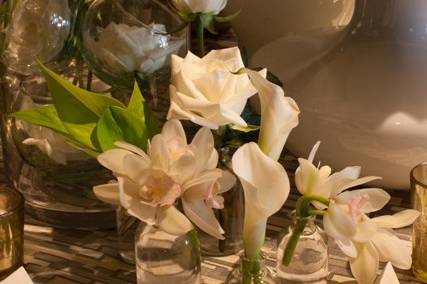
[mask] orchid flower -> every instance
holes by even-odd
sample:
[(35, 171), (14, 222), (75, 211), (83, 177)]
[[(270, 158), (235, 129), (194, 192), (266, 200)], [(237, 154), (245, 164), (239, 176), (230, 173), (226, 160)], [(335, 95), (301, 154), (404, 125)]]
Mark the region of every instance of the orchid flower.
[[(208, 128), (201, 128), (193, 139), (192, 143), (188, 145), (184, 130), (180, 122), (176, 120), (170, 120), (164, 126), (161, 133), (153, 137), (146, 153), (137, 147), (123, 142), (116, 142), (117, 149), (109, 150), (98, 156), (98, 161), (105, 167), (112, 170), (118, 181), (116, 184), (109, 184), (95, 187), (94, 192), (102, 200), (112, 203), (120, 203), (127, 211), (131, 215), (150, 225), (156, 225), (170, 234), (181, 235), (193, 229), (193, 227), (189, 219), (202, 230), (219, 239), (223, 238), (223, 230), (216, 219), (212, 208), (222, 208), (222, 199), (218, 195), (230, 189), (235, 184), (235, 177), (230, 173), (216, 168), (218, 161), (218, 154), (214, 147), (212, 134)], [(186, 216), (173, 206), (180, 197)]]
[[(286, 172), (282, 165), (277, 162), (286, 140), (290, 132), (298, 123), (299, 110), (296, 104), (292, 99), (285, 97), (282, 89), (266, 80), (261, 74), (250, 70), (245, 70), (254, 86), (258, 91), (260, 98), (262, 110), (262, 114), (260, 135), (258, 144), (251, 142), (240, 147), (233, 156), (232, 161), (233, 170), (240, 180), (244, 189), (245, 199), (245, 212), (243, 237), (245, 256), (254, 262), (259, 261), (260, 250), (265, 238), (267, 219), (281, 208), (288, 196), (290, 189), (289, 180)], [(260, 271), (251, 271), (252, 275)], [(252, 268), (259, 266), (253, 264)]]

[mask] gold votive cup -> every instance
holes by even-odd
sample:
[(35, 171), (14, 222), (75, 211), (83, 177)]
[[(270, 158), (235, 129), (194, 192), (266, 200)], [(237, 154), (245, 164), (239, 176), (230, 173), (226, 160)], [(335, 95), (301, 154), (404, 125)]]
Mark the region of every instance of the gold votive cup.
[(410, 174), (412, 207), (421, 213), (419, 218), (413, 223), (413, 236), (412, 240), (413, 244), (412, 259), (412, 266), (413, 272), (417, 279), (421, 280), (422, 282), (427, 283), (427, 162), (424, 162), (413, 168)]
[(22, 196), (18, 191), (4, 186), (0, 186), (0, 280), (5, 278), (23, 264), (23, 238), (24, 216), (24, 201)]

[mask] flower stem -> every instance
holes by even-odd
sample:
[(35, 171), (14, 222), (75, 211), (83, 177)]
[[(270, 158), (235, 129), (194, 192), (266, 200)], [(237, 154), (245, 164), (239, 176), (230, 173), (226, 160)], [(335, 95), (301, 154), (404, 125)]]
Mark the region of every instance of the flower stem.
[(243, 260), (242, 265), (242, 284), (262, 284), (262, 273), (261, 262), (260, 257), (256, 257), (250, 260)]
[(294, 227), (291, 235), (286, 245), (282, 261), (283, 265), (287, 266), (290, 264), (295, 250), (301, 235), (303, 233), (308, 221), (308, 216), (324, 215), (325, 211), (312, 209), (311, 202), (315, 201), (319, 202), (325, 205), (329, 205), (329, 200), (321, 196), (313, 195), (304, 195), (299, 198), (296, 204), (296, 216), (299, 217)]
[(197, 17), (197, 34), (198, 38), (199, 48), (200, 57), (203, 57), (205, 54), (204, 34), (204, 25), (201, 14), (200, 16), (199, 14)]

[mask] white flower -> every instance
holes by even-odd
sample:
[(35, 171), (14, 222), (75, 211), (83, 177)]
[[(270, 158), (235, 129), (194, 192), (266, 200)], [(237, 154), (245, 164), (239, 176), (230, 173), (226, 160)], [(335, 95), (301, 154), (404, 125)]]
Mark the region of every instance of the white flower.
[(227, 3), (227, 0), (173, 0), (175, 7), (180, 11), (185, 14), (197, 13), (210, 14), (210, 13), (216, 15), (220, 13), (225, 7)]
[(232, 174), (216, 168), (218, 161), (218, 154), (214, 147), (213, 134), (206, 128), (201, 128), (194, 138), (192, 143), (188, 145), (185, 133), (180, 122), (172, 119), (165, 124), (161, 133), (153, 137), (147, 153), (132, 145), (122, 142), (115, 143), (120, 148), (110, 150), (100, 155), (97, 160), (117, 176), (118, 184), (111, 184), (95, 187), (94, 192), (101, 199), (110, 203), (116, 203), (119, 196), (121, 206), (127, 209), (129, 214), (136, 217), (150, 225), (157, 225), (171, 234), (180, 235), (185, 233), (192, 229), (192, 225), (186, 217), (174, 207), (175, 201), (181, 197), (184, 211), (187, 217), (201, 229), (217, 238), (222, 238), (223, 231), (215, 217), (212, 208), (222, 208), (221, 199), (217, 195), (229, 190), (234, 184), (235, 178)]
[(87, 32), (84, 36), (87, 47), (96, 59), (106, 66), (108, 71), (117, 74), (134, 72), (135, 71), (143, 73), (152, 73), (165, 66), (169, 58), (170, 54), (176, 53), (184, 43), (184, 40), (172, 40), (169, 35), (164, 35), (166, 30), (164, 25), (153, 23), (147, 26), (137, 27), (139, 26), (129, 26), (125, 24), (118, 24), (111, 22), (105, 29), (99, 28), (99, 36), (96, 40), (92, 39)]
[(200, 58), (189, 52), (185, 58), (181, 58), (177, 56), (172, 56), (172, 80), (170, 88), (170, 94), (171, 104), (167, 119), (174, 119), (189, 120), (200, 125), (215, 129), (222, 125), (233, 124), (246, 128), (247, 124), (240, 116), (249, 98), (257, 92), (251, 83), (246, 74), (233, 74), (244, 67), (239, 49), (237, 47), (225, 49), (212, 51), (204, 57)]

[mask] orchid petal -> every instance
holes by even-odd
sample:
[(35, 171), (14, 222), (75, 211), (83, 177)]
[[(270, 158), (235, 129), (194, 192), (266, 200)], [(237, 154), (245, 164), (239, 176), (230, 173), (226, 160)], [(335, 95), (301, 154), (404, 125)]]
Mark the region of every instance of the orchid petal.
[(114, 143), (115, 146), (122, 149), (127, 150), (136, 154), (147, 160), (148, 163), (150, 160), (149, 156), (141, 149), (140, 148), (136, 146), (123, 141), (118, 141)]
[(404, 210), (394, 214), (395, 215), (387, 215), (374, 218), (373, 219), (378, 226), (382, 228), (401, 228), (406, 227), (410, 225), (419, 217), (420, 213), (419, 211), (411, 209), (407, 209), (409, 210)]
[(333, 195), (335, 196), (347, 189), (355, 187), (375, 180), (382, 179), (381, 177), (371, 176), (366, 176), (368, 177), (363, 177), (352, 181), (338, 188), (337, 189), (334, 193)]
[(335, 240), (336, 243), (342, 252), (347, 256), (351, 258), (353, 258), (357, 257), (357, 251), (356, 247), (353, 242), (349, 240), (344, 239), (342, 240)]
[(157, 216), (157, 225), (164, 231), (172, 235), (180, 236), (184, 235), (195, 228), (193, 226), (185, 215), (179, 211), (176, 207), (172, 206), (168, 206), (159, 208)]
[(399, 239), (392, 231), (382, 229), (377, 232), (373, 237), (372, 242), (379, 254), (380, 261), (387, 262), (389, 261), (397, 268), (406, 270), (411, 268), (412, 260), (411, 256), (412, 252), (412, 247), (409, 242), (404, 241)]
[(196, 163), (196, 168), (200, 172), (206, 169), (213, 169), (217, 167), (218, 161), (218, 154), (214, 146), (214, 139), (211, 131), (207, 127), (202, 127), (196, 134), (193, 139), (190, 146), (196, 158), (197, 156)]
[(320, 141), (317, 141), (315, 145), (313, 147), (309, 155), (308, 160), (311, 163), (313, 163), (315, 156), (321, 143)]
[(384, 269), (384, 270), (377, 283), (378, 284), (400, 284), (399, 280), (395, 272), (391, 263), (389, 262), (388, 262)]
[(348, 212), (346, 211), (339, 205), (334, 202), (331, 202), (328, 209), (327, 214), (324, 216), (323, 221), (324, 228), (327, 234), (336, 239), (340, 240), (351, 239), (356, 233), (356, 224)]
[(360, 176), (361, 168), (358, 166), (350, 166), (352, 167), (347, 167), (342, 170), (331, 175), (328, 180), (327, 185), (328, 186), (330, 187), (331, 197), (335, 197), (340, 191), (337, 190), (339, 190), (347, 184), (354, 181), (355, 180)]
[(223, 171), (219, 169), (213, 169), (215, 170), (206, 171), (200, 174), (196, 177), (188, 181), (183, 185), (184, 191), (185, 192), (191, 191), (192, 188), (201, 184), (207, 183), (211, 183), (216, 181), (223, 176)]
[(167, 171), (169, 168), (169, 155), (165, 154), (168, 153), (168, 152), (166, 144), (161, 134), (158, 134), (153, 137), (150, 143), (149, 148), (149, 155), (152, 161), (152, 167), (155, 168)]
[(368, 188), (364, 189), (350, 191), (346, 191), (340, 194), (336, 197), (336, 201), (342, 203), (349, 204), (352, 199), (357, 198), (366, 199), (366, 201), (362, 203), (359, 209), (361, 213), (369, 213), (377, 211), (381, 209), (389, 202), (391, 197), (387, 192), (382, 189), (376, 188)]
[(280, 156), (286, 141), (292, 129), (298, 125), (298, 116), (300, 111), (295, 101), (291, 98), (285, 97), (283, 89), (276, 85), (270, 82), (259, 73), (245, 68), (245, 72), (249, 77), (254, 87), (258, 90), (261, 106), (261, 124), (259, 138), (259, 143), (260, 147), (266, 155), (277, 161)]
[(286, 172), (281, 164), (273, 160), (263, 153), (256, 143), (251, 142), (240, 147), (233, 156), (232, 161), (232, 167), (234, 172), (239, 178), (244, 190), (245, 200), (245, 206), (244, 231), (244, 236), (243, 236), (246, 253), (255, 254), (258, 248), (254, 244), (264, 243), (265, 225), (267, 218), (279, 210), (285, 202), (289, 194), (290, 188), (288, 177)]
[(356, 232), (352, 239), (356, 242), (360, 242), (361, 243), (369, 241), (375, 234), (377, 230), (377, 227), (375, 223), (372, 219), (368, 218), (356, 224)]
[(136, 182), (140, 177), (143, 171), (149, 168), (151, 163), (150, 160), (147, 160), (140, 156), (129, 152), (129, 154), (124, 157), (123, 162), (123, 169), (125, 173), (125, 175), (131, 179)]
[(213, 211), (213, 210), (206, 205), (203, 200), (195, 200), (188, 202), (184, 197), (183, 202), (183, 208), (186, 215), (195, 225), (203, 231), (212, 236), (218, 239), (224, 239), (223, 235), (224, 232), (217, 220)]
[(305, 159), (300, 158), (298, 159), (299, 163), (299, 166), (296, 171), (295, 174), (295, 183), (297, 188), (299, 192), (303, 195), (311, 194), (312, 192), (313, 186), (316, 181), (317, 177), (317, 173), (318, 171), (316, 167), (309, 161)]
[(236, 183), (236, 176), (227, 170), (224, 170), (223, 173), (222, 177), (218, 179), (219, 186), (217, 192), (215, 193), (220, 194), (226, 192), (232, 188)]
[(100, 185), (93, 187), (93, 191), (96, 197), (102, 201), (106, 203), (118, 206), (120, 203), (119, 192), (118, 183), (111, 183), (107, 184)]
[(178, 139), (181, 143), (186, 145), (187, 144), (187, 140), (185, 132), (183, 127), (180, 121), (175, 119), (173, 119), (166, 122), (163, 127), (161, 133), (162, 136), (165, 141), (169, 141), (171, 140)]
[(123, 175), (127, 174), (123, 167), (123, 163), (125, 156), (129, 155), (130, 153), (129, 151), (121, 149), (112, 149), (98, 155), (97, 159), (98, 161), (101, 165), (117, 174)]
[(374, 283), (376, 276), (377, 278), (377, 273), (379, 265), (379, 258), (378, 253), (374, 246), (370, 242), (363, 244), (357, 245), (358, 251), (357, 257), (350, 259), (350, 265), (351, 271), (353, 275), (356, 279), (358, 283), (365, 284), (370, 284)]

